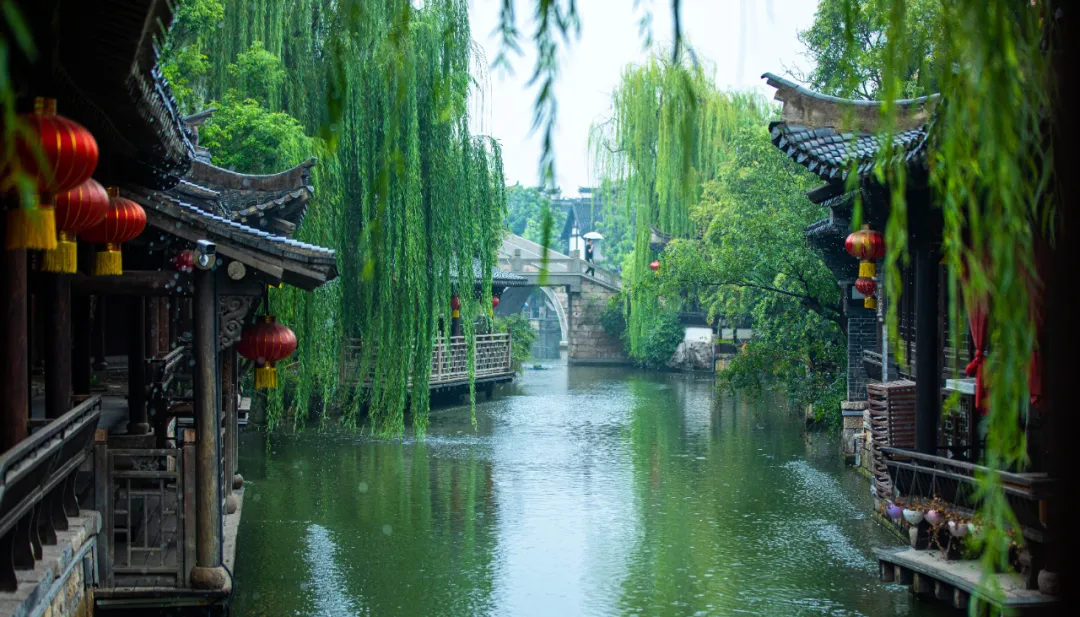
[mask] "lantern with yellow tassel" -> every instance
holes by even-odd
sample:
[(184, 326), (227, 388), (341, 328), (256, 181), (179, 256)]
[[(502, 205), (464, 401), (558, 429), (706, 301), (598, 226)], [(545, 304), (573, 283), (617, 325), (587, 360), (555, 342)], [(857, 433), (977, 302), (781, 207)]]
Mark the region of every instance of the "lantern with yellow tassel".
[(146, 225), (146, 213), (140, 205), (133, 201), (119, 196), (117, 187), (108, 187), (110, 207), (103, 221), (97, 225), (80, 233), (80, 237), (84, 240), (105, 245), (103, 250), (97, 253), (94, 272), (97, 276), (122, 274), (122, 259), (119, 245), (134, 239), (143, 231)]
[(277, 323), (275, 317), (266, 314), (255, 324), (242, 331), (241, 339), (236, 348), (240, 355), (256, 363), (255, 376), (255, 388), (260, 389), (271, 389), (277, 387), (277, 372), (275, 364), (291, 356), (297, 347), (297, 340), (292, 330), (284, 325)]
[(16, 177), (23, 174), (35, 183), (34, 189), (38, 194), (32, 207), (15, 207), (6, 213), (7, 224), (6, 245), (8, 250), (31, 249), (53, 250), (57, 247), (55, 214), (53, 208), (55, 195), (74, 189), (90, 178), (96, 168), (99, 154), (98, 146), (93, 136), (86, 128), (70, 119), (56, 115), (56, 100), (37, 97), (34, 112), (20, 116), (29, 130), (19, 134), (16, 141), (15, 155), (0, 171), (3, 191), (18, 190)]
[(45, 251), (42, 267), (44, 271), (58, 273), (75, 273), (77, 269), (76, 233), (93, 227), (101, 223), (108, 214), (110, 203), (107, 191), (98, 182), (91, 178), (74, 189), (57, 195), (55, 202), (55, 215), (58, 238), (57, 248)]
[(862, 229), (849, 235), (845, 242), (845, 247), (848, 253), (861, 260), (859, 268), (859, 277), (855, 285), (857, 290), (864, 295), (864, 307), (870, 309), (877, 309), (876, 294), (876, 265), (874, 261), (884, 257), (886, 248), (882, 233), (871, 229), (869, 225), (864, 225)]

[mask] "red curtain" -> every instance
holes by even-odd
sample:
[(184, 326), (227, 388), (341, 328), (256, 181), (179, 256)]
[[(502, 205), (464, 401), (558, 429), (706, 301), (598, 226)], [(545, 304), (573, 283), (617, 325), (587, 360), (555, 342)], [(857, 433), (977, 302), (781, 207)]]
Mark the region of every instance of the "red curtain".
[(988, 320), (988, 310), (987, 303), (983, 300), (969, 301), (967, 309), (969, 323), (975, 347), (974, 357), (964, 371), (969, 377), (974, 376), (976, 380), (975, 406), (981, 415), (986, 415), (985, 399), (986, 395), (986, 388), (983, 376), (983, 370), (985, 362), (984, 350), (986, 341)]

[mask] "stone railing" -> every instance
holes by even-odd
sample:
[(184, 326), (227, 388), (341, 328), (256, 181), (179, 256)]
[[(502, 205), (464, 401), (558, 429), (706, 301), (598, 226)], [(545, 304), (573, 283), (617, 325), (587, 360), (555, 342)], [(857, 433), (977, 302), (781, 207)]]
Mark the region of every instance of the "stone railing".
[(80, 506), (76, 497), (75, 483), (78, 470), (87, 457), (101, 410), (100, 396), (91, 396), (60, 417), (41, 426), (22, 442), (0, 455), (0, 591), (14, 591), (19, 587), (15, 570), (32, 570), (43, 557), (43, 545), (56, 545), (58, 532), (68, 530), (68, 517), (78, 517)]

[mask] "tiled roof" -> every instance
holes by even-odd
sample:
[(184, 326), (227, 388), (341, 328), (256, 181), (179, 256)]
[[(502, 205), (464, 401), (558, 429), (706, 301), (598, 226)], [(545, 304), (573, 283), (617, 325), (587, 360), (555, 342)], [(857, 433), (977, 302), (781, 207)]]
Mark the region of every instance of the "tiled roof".
[[(772, 142), (786, 154), (828, 182), (845, 181), (854, 163), (856, 175), (866, 179), (873, 171), (876, 158), (887, 144), (880, 127), (882, 102), (843, 99), (811, 91), (793, 82), (770, 73), (764, 73), (769, 85), (777, 88), (776, 98), (783, 102), (781, 120), (769, 124)], [(896, 101), (896, 132), (892, 139), (898, 156), (909, 166), (925, 166), (926, 145), (934, 108), (940, 96), (932, 96)], [(850, 129), (843, 128), (850, 122)]]
[(183, 195), (175, 191), (135, 191), (125, 193), (146, 208), (148, 223), (164, 231), (190, 241), (205, 238), (219, 244), (219, 250), (257, 270), (265, 271), (266, 263), (280, 268), (285, 272), (281, 277), (285, 282), (302, 288), (311, 289), (337, 276), (336, 256), (334, 250), (263, 231), (206, 211), (184, 199)]
[[(769, 125), (772, 143), (792, 158), (826, 181), (843, 181), (849, 175), (851, 163), (855, 162), (857, 175), (862, 179), (872, 173), (878, 154), (885, 145), (885, 137), (865, 132), (839, 132), (831, 128), (820, 128), (814, 129), (801, 125), (775, 121)], [(926, 142), (927, 130), (920, 128), (904, 131), (895, 135), (893, 141), (900, 156), (910, 165), (921, 165), (925, 163)]]

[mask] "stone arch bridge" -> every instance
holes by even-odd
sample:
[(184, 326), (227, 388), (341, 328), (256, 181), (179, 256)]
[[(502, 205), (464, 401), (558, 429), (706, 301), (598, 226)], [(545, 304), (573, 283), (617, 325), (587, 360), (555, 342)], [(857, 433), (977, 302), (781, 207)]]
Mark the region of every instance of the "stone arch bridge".
[(621, 341), (608, 335), (601, 325), (600, 316), (610, 298), (616, 295), (622, 289), (621, 276), (597, 266), (592, 273), (586, 273), (588, 266), (582, 259), (547, 249), (547, 277), (540, 276), (544, 247), (511, 233), (504, 240), (500, 250), (499, 268), (527, 278), (529, 285), (507, 288), (495, 313), (502, 315), (508, 315), (520, 312), (529, 296), (535, 289), (547, 296), (556, 311), (562, 336), (568, 351), (568, 360), (572, 363), (627, 363)]

